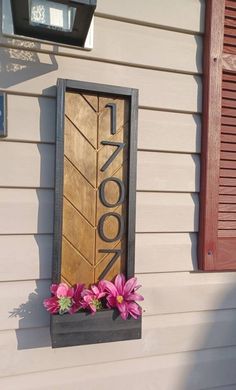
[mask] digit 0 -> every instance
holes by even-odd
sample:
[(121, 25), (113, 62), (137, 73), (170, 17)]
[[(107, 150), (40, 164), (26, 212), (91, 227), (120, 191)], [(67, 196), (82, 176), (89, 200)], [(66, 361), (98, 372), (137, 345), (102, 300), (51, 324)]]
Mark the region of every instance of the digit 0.
[[(119, 214), (114, 212), (110, 212), (103, 215), (100, 219), (98, 225), (98, 232), (101, 239), (106, 242), (114, 242), (118, 240), (120, 240), (123, 235), (124, 231), (124, 220), (123, 216), (119, 215)], [(111, 238), (107, 237), (104, 232), (104, 224), (107, 217), (113, 217), (117, 219), (119, 227), (118, 226), (118, 231), (115, 237)]]
[[(100, 200), (104, 206), (109, 208), (117, 206), (123, 203), (125, 199), (125, 188), (124, 183), (118, 178), (114, 177), (110, 177), (102, 181), (99, 188), (99, 194)], [(119, 197), (117, 201), (118, 202), (112, 203), (108, 202), (105, 196), (105, 187), (107, 182), (114, 182), (118, 185), (119, 189)]]

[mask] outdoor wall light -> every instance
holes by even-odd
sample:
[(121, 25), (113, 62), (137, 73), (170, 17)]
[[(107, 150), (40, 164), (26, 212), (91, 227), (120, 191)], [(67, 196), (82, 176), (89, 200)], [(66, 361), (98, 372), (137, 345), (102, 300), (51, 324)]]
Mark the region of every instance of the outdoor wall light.
[(90, 27), (91, 22), (96, 6), (96, 0), (27, 0), (11, 0), (12, 14), (15, 34), (53, 42), (83, 47)]

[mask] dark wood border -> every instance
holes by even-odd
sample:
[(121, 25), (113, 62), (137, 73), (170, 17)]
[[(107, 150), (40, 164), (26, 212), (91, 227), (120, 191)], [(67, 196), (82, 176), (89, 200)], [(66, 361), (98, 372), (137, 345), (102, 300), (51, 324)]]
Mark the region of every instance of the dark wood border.
[(52, 346), (54, 348), (79, 345), (83, 345), (108, 342), (121, 341), (141, 338), (142, 318), (140, 317), (136, 320), (130, 316), (124, 321), (116, 310), (102, 310), (93, 315), (83, 312), (79, 312), (73, 315), (68, 314), (62, 315), (53, 315), (51, 319), (51, 324)]
[[(130, 122), (129, 155), (129, 168), (127, 228), (127, 278), (134, 276), (135, 253), (135, 239), (136, 183), (137, 157), (138, 90), (134, 89), (100, 84), (68, 80), (58, 79), (57, 88), (56, 152), (55, 185), (54, 228), (52, 279), (53, 283), (60, 283), (61, 267), (62, 235), (63, 207), (63, 181), (64, 131), (65, 91), (86, 91), (130, 97)], [(131, 316), (127, 321), (122, 320), (115, 310), (104, 310), (93, 316), (83, 313), (77, 313), (72, 316), (68, 314), (61, 316), (51, 316), (51, 328), (52, 346), (56, 347), (87, 344), (141, 338), (141, 316), (138, 320), (134, 320)]]
[(64, 154), (64, 124), (65, 102), (66, 80), (59, 79), (57, 83), (57, 104), (56, 127), (56, 143), (55, 162), (56, 160), (55, 169), (55, 185), (54, 208), (54, 229), (53, 252), (52, 275), (52, 279), (53, 283), (60, 283), (61, 267), (62, 238), (63, 204), (63, 185), (64, 181), (63, 176), (64, 166), (64, 162), (63, 158)]
[(4, 92), (0, 92), (0, 96), (4, 97), (3, 98), (3, 129), (0, 129), (0, 138), (6, 138), (8, 134), (7, 127), (7, 94)]
[(225, 0), (207, 0), (206, 4), (205, 25), (204, 53), (203, 74), (203, 119), (201, 159), (201, 181), (200, 204), (200, 223), (198, 253), (199, 267), (203, 270), (210, 271), (215, 270), (215, 266), (217, 257), (217, 234), (218, 212), (218, 197), (220, 151), (221, 112), (222, 62), (223, 43), (224, 29), (224, 18)]

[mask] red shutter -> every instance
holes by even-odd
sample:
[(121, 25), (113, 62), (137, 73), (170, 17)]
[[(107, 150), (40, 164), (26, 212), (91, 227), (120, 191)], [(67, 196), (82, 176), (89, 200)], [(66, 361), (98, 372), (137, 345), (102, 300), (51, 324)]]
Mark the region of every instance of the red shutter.
[(202, 155), (201, 164), (200, 224), (199, 241), (199, 260), (200, 268), (204, 270), (236, 270), (236, 0), (206, 0), (206, 21), (204, 55), (204, 75), (203, 79), (204, 87), (203, 110)]

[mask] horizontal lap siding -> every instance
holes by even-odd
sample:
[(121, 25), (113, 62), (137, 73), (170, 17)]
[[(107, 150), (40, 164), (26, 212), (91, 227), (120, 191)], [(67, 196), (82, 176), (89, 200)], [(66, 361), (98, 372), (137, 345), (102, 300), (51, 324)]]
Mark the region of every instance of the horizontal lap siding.
[(150, 23), (156, 25), (165, 26), (170, 29), (180, 29), (198, 32), (204, 32), (204, 1), (194, 0), (178, 0), (178, 2), (174, 2), (173, 0), (165, 0), (165, 4), (163, 7), (163, 0), (149, 0), (148, 6), (144, 6), (142, 0), (129, 0), (125, 2), (125, 7), (121, 7), (119, 3), (108, 0), (100, 0), (98, 5), (97, 12), (114, 18), (115, 17), (122, 19), (129, 19), (130, 21), (144, 23)]
[[(137, 195), (137, 209), (136, 232), (193, 232), (198, 230), (198, 198), (197, 194), (139, 192)], [(18, 189), (0, 188), (0, 234), (34, 234), (39, 233), (47, 234), (53, 232), (53, 201), (54, 191), (43, 189), (36, 190), (32, 189)]]
[(34, 234), (39, 233), (47, 234), (53, 232), (53, 207), (54, 191), (50, 190), (40, 189), (36, 190), (32, 189), (18, 189), (0, 188), (0, 234)]
[[(63, 47), (57, 49), (49, 44), (29, 43), (4, 37), (0, 38), (1, 74), (0, 89), (8, 91), (8, 138), (0, 143), (0, 165), (5, 167), (0, 176), (0, 266), (2, 270), (0, 277), (0, 294), (8, 297), (2, 302), (0, 321), (0, 344), (4, 357), (0, 363), (1, 387), (7, 390), (17, 385), (19, 389), (58, 389), (67, 385), (85, 385), (91, 389), (118, 387), (116, 379), (121, 374), (127, 384), (135, 384), (138, 390), (151, 389), (199, 390), (236, 383), (235, 368), (236, 352), (235, 327), (236, 322), (235, 275), (230, 273), (208, 275), (190, 271), (197, 271), (196, 249), (197, 245), (201, 125), (202, 44), (204, 1), (192, 0), (179, 0), (178, 5), (171, 1), (151, 0), (145, 7), (141, 1), (128, 0), (123, 8), (115, 1), (100, 0), (95, 19), (95, 37), (94, 48), (91, 52)], [(49, 316), (42, 307), (42, 301), (49, 293), (52, 254), (55, 146), (55, 121), (56, 81), (59, 77), (139, 88), (139, 106), (136, 243), (136, 269), (144, 296), (143, 340), (77, 347), (54, 351), (50, 348)]]
[[(54, 168), (55, 152), (54, 145), (43, 144), (36, 143), (0, 142), (0, 165), (8, 167), (1, 173), (0, 180), (0, 187), (33, 187), (54, 188)], [(186, 191), (194, 192), (199, 191), (199, 156), (187, 154), (160, 153), (156, 152), (140, 151), (138, 154), (138, 177), (137, 190), (160, 191)]]
[[(176, 31), (169, 31), (159, 28), (147, 27), (115, 20), (106, 19), (99, 17), (95, 17), (94, 28), (96, 32), (94, 39), (94, 47), (92, 51), (86, 51), (65, 47), (53, 48), (52, 45), (44, 43), (42, 44), (12, 39), (8, 37), (0, 37), (0, 44), (17, 48), (21, 50), (28, 49), (63, 55), (95, 59), (102, 61), (130, 64), (144, 67), (170, 69), (174, 71), (194, 73), (202, 73), (201, 55), (202, 51), (202, 37), (197, 34), (186, 34)], [(32, 60), (37, 57), (40, 62), (42, 57), (36, 55)], [(149, 50), (156, 47), (158, 47), (158, 50)], [(116, 34), (119, 30), (119, 36)], [(179, 55), (180, 51), (183, 54)], [(12, 55), (15, 53), (11, 51)]]
[[(5, 48), (0, 48), (0, 56), (2, 61), (9, 64), (10, 71), (4, 66), (2, 66), (2, 76), (0, 82), (0, 89), (6, 89), (10, 92), (34, 94), (56, 97), (56, 84), (57, 78), (77, 79), (83, 81), (97, 82), (118, 85), (126, 87), (130, 85), (131, 87), (139, 89), (139, 102), (140, 106), (149, 107), (188, 112), (201, 112), (201, 98), (202, 92), (200, 76), (196, 76), (165, 71), (153, 70), (107, 63), (98, 61), (89, 61), (88, 59), (70, 58), (70, 57), (31, 52)], [(13, 72), (15, 66), (19, 69)]]
[[(128, 359), (132, 359), (157, 355), (168, 354), (205, 349), (235, 345), (236, 337), (234, 330), (236, 323), (236, 310), (230, 310), (161, 315), (145, 317), (143, 321), (143, 336), (142, 340), (136, 341), (126, 341), (126, 349), (123, 342), (103, 344), (88, 347), (84, 346), (80, 346), (80, 354), (77, 348), (68, 348), (68, 352), (65, 359), (62, 357), (67, 353), (65, 349), (58, 349), (56, 352), (49, 348), (50, 342), (50, 335), (47, 327), (29, 329), (25, 328), (17, 330), (17, 334), (11, 330), (0, 332), (0, 345), (4, 358), (0, 362), (0, 372), (2, 376), (9, 376), (15, 374), (21, 374), (25, 372), (31, 372), (43, 370), (52, 370), (74, 366), (94, 364), (105, 362)], [(214, 331), (209, 333), (209, 326), (211, 330), (214, 325)], [(36, 348), (41, 347), (40, 354)], [(32, 362), (29, 367), (28, 361)], [(207, 340), (204, 336), (208, 334)]]
[[(2, 383), (5, 390), (11, 390), (17, 382), (17, 388), (21, 390), (50, 390), (55, 387), (58, 390), (62, 390), (67, 386), (74, 386), (86, 387), (90, 390), (96, 390), (100, 388), (108, 390), (112, 387), (114, 389), (120, 389), (120, 380), (121, 376), (124, 383), (129, 383), (137, 389), (147, 389), (147, 384), (149, 389), (155, 389), (157, 388), (171, 390), (189, 390), (210, 389), (218, 386), (218, 389), (225, 389), (225, 385), (235, 383), (236, 379), (235, 365), (236, 363), (236, 347), (230, 347), (228, 348), (217, 348), (194, 352), (190, 352), (130, 360), (126, 360), (104, 364), (91, 365), (42, 372), (15, 377), (2, 378)], [(225, 372), (227, 372), (227, 376), (225, 378)]]
[(1, 270), (0, 277), (0, 281), (45, 279), (50, 279), (51, 275), (52, 257), (52, 244), (53, 238), (52, 234), (19, 235), (0, 235), (0, 266)]
[[(52, 245), (53, 238), (52, 234), (30, 234), (26, 235), (16, 234), (10, 235), (0, 235), (0, 264), (1, 270), (0, 277), (0, 281), (46, 279), (50, 279), (51, 275)], [(138, 233), (136, 236), (136, 273), (167, 272), (193, 270), (197, 270), (197, 261), (196, 257), (197, 237), (197, 233), (149, 233), (147, 241), (147, 233)], [(148, 257), (144, 263), (144, 259), (148, 253)]]
[(54, 98), (37, 97), (8, 94), (7, 98), (8, 110), (9, 113), (8, 118), (8, 136), (6, 140), (10, 140), (36, 142), (55, 143), (55, 137), (56, 102)]
[(200, 153), (201, 135), (201, 116), (197, 115), (158, 111), (147, 110), (139, 109), (139, 116), (138, 141), (138, 146), (140, 149), (161, 151), (172, 151), (190, 153)]
[[(180, 313), (221, 309), (234, 309), (236, 304), (236, 275), (230, 273), (218, 274), (197, 274), (185, 272), (173, 273), (165, 273), (139, 274), (139, 280), (143, 286), (142, 291), (145, 296), (145, 300), (142, 304), (144, 311), (144, 316), (150, 316), (163, 314)], [(49, 315), (43, 309), (41, 311), (42, 301), (48, 294), (48, 288), (51, 280), (40, 280), (36, 281), (17, 281), (1, 283), (0, 289), (1, 296), (7, 290), (8, 294), (8, 298), (3, 302), (1, 307), (0, 330), (29, 328), (31, 327), (48, 326), (49, 322)], [(204, 297), (204, 300), (197, 299), (201, 293)]]

